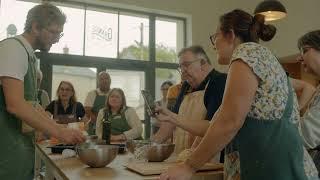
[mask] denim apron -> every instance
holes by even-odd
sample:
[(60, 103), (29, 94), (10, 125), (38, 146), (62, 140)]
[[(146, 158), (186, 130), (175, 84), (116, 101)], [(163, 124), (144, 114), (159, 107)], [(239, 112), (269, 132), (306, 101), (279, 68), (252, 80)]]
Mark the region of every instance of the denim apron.
[[(293, 111), (293, 93), (290, 85), (290, 81), (288, 80), (289, 93), (288, 98), (283, 115), (279, 120), (272, 120), (258, 119), (247, 117), (242, 128), (239, 131), (235, 137), (226, 148), (225, 171), (225, 179), (258, 180), (308, 180), (304, 170), (304, 152), (302, 140), (299, 133), (298, 127), (291, 120), (291, 115)], [(240, 172), (234, 172), (236, 168), (229, 168), (232, 166), (240, 166)], [(238, 157), (240, 160), (240, 164), (236, 164)]]

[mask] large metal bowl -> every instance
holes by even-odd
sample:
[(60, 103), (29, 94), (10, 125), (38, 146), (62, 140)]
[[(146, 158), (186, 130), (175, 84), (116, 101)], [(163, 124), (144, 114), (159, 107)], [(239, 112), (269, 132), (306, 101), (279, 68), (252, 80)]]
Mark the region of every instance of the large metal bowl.
[(110, 145), (97, 145), (90, 143), (84, 143), (76, 147), (76, 150), (79, 157), (81, 161), (91, 167), (95, 168), (104, 167), (110, 163), (114, 160), (118, 153), (118, 146)]
[(150, 162), (161, 162), (165, 160), (170, 157), (170, 156), (173, 152), (175, 147), (175, 144), (158, 144), (152, 143), (149, 147), (147, 151), (146, 159)]

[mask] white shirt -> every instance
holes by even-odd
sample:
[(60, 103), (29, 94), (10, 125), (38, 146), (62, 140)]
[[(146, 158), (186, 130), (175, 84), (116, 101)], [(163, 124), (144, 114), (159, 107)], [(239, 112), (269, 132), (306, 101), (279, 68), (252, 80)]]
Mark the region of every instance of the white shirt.
[(305, 147), (309, 149), (314, 148), (320, 145), (320, 86), (318, 86), (316, 91), (308, 106), (308, 108), (304, 114), (302, 118), (301, 125), (301, 131), (304, 142)]
[(106, 96), (109, 94), (107, 93), (102, 92), (98, 87), (98, 89), (90, 91), (87, 96), (85, 100), (84, 107), (93, 107), (96, 96), (96, 92), (98, 92), (98, 95), (101, 96)]
[[(24, 81), (24, 77), (26, 74), (28, 70), (28, 55), (25, 49), (24, 48), (17, 40), (13, 39), (7, 39), (9, 40), (5, 40), (0, 43), (0, 77), (5, 76), (17, 79), (23, 81)], [(24, 45), (31, 56), (35, 56), (34, 51), (29, 42), (21, 35), (15, 37), (19, 39), (20, 39)], [(0, 83), (1, 85), (1, 81), (0, 79)]]

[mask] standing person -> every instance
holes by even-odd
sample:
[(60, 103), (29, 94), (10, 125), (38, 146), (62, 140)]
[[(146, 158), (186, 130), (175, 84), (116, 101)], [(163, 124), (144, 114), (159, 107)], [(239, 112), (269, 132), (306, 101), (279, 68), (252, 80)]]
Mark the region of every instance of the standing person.
[(212, 121), (199, 145), (186, 161), (169, 169), (161, 175), (160, 180), (170, 180), (191, 179), (192, 174), (217, 153), (225, 147), (226, 151), (224, 167), (224, 179), (229, 180), (241, 179), (246, 180), (312, 180), (318, 179), (317, 171), (311, 158), (304, 147), (299, 132), (299, 109), (297, 99), (293, 92), (294, 91), (286, 74), (276, 57), (269, 49), (259, 44), (259, 39), (266, 41), (271, 40), (275, 34), (276, 29), (273, 25), (264, 25), (264, 16), (260, 15), (251, 16), (248, 12), (240, 10), (234, 10), (221, 16), (216, 33), (210, 38), (217, 52), (218, 62), (222, 64), (229, 64), (228, 76), (221, 106), (214, 116)]
[(57, 7), (47, 3), (34, 6), (28, 13), (23, 34), (15, 37), (4, 40), (0, 43), (0, 54), (1, 58), (0, 65), (0, 140), (1, 144), (0, 153), (0, 179), (9, 180), (33, 180), (34, 157), (35, 153), (34, 134), (32, 128), (42, 131), (67, 143), (78, 143), (84, 141), (84, 137), (80, 131), (65, 128), (51, 120), (42, 109), (38, 107), (36, 103), (37, 99), (36, 70), (35, 62), (36, 62), (35, 50), (49, 51), (50, 47), (60, 39), (66, 17)]
[(40, 69), (37, 69), (37, 89), (38, 93), (37, 98), (39, 103), (44, 109), (49, 105), (50, 101), (48, 94), (45, 90), (41, 89), (40, 88), (43, 76), (43, 75)]
[(83, 103), (78, 102), (76, 97), (76, 93), (72, 83), (71, 83), (67, 81), (61, 81), (56, 91), (57, 99), (53, 101), (47, 106), (46, 111), (47, 111), (52, 114), (54, 119), (59, 121), (57, 122), (59, 123), (64, 124), (81, 121), (80, 120), (85, 116), (85, 110), (82, 104)]
[[(154, 103), (158, 104), (156, 105), (166, 108), (167, 106), (167, 101), (168, 103), (167, 99), (168, 89), (174, 84), (170, 81), (164, 81), (161, 85), (160, 90), (161, 88), (162, 98)], [(159, 130), (160, 124), (156, 119), (152, 118), (151, 121), (152, 134), (154, 134)]]
[(103, 108), (105, 104), (106, 98), (110, 90), (111, 80), (110, 76), (107, 72), (103, 71), (98, 74), (98, 88), (95, 90), (90, 91), (87, 96), (84, 104), (87, 118), (90, 119), (88, 133), (91, 135), (95, 134), (95, 126), (97, 117), (99, 110)]
[[(305, 112), (302, 117), (301, 124), (301, 128), (302, 136), (304, 139), (304, 143), (315, 163), (319, 172), (320, 170), (320, 85), (318, 85), (310, 101), (306, 105)], [(299, 60), (301, 60), (305, 71), (314, 75), (320, 78), (320, 30), (315, 30), (304, 35), (299, 39), (298, 43), (298, 47), (300, 51), (300, 55)]]

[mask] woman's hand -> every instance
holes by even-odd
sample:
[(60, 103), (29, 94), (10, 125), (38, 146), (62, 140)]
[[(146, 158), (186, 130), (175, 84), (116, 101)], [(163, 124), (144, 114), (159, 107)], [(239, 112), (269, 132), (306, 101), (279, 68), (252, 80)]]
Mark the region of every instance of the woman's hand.
[(180, 164), (174, 166), (168, 169), (167, 172), (161, 174), (160, 176), (160, 180), (188, 180), (192, 178), (193, 172), (192, 168), (188, 166), (188, 165), (184, 163), (180, 163)]

